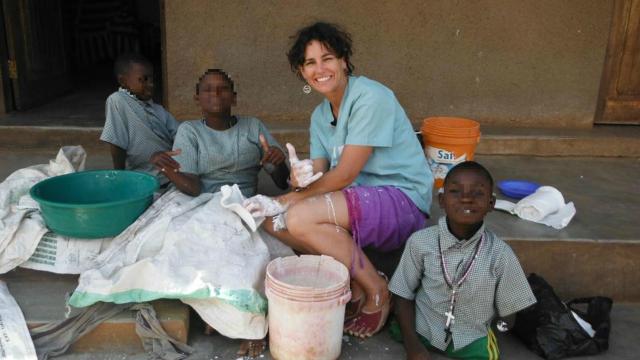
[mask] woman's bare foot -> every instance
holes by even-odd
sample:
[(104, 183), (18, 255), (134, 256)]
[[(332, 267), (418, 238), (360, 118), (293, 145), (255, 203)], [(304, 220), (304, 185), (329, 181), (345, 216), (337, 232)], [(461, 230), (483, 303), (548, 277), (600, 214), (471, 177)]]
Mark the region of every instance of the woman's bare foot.
[(360, 285), (356, 281), (351, 281), (351, 297), (350, 301), (346, 304), (345, 315), (345, 323), (349, 320), (358, 315), (361, 311), (365, 303), (366, 295)]
[(262, 339), (258, 340), (242, 340), (240, 347), (236, 355), (243, 356), (253, 358), (258, 356), (263, 353), (266, 347), (266, 339)]
[(351, 335), (362, 338), (370, 337), (379, 331), (384, 326), (389, 314), (391, 306), (391, 295), (387, 287), (387, 281), (386, 277), (381, 277), (375, 294), (366, 294), (366, 300), (359, 314), (348, 320), (345, 323), (344, 331)]
[(366, 300), (361, 310), (371, 313), (381, 309), (383, 305), (389, 302), (391, 295), (388, 289), (388, 284), (389, 280), (382, 272), (378, 272), (375, 287), (376, 291), (372, 293), (367, 293), (362, 289), (361, 289), (366, 297)]

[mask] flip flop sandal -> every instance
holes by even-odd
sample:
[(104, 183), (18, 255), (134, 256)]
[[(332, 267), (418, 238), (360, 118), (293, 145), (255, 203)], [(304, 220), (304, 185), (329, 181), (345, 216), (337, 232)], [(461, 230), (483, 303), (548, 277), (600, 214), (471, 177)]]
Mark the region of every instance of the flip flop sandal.
[(364, 310), (361, 311), (359, 315), (345, 323), (344, 331), (350, 335), (362, 338), (370, 337), (380, 331), (385, 324), (390, 312), (391, 306), (391, 301), (389, 301), (379, 309), (371, 313)]
[[(345, 325), (347, 321), (352, 319), (361, 313), (363, 307), (366, 301), (366, 297), (364, 292), (362, 292), (360, 297), (356, 299), (352, 299), (347, 303), (345, 311)], [(381, 271), (376, 271), (388, 284), (389, 280), (387, 276)]]
[[(362, 309), (365, 305), (363, 300), (360, 310), (357, 315), (345, 320), (344, 331), (345, 332), (351, 335), (359, 337), (369, 337), (380, 331), (380, 330), (385, 324), (391, 310), (393, 297), (391, 297), (387, 303), (378, 310), (373, 312), (368, 312)], [(388, 285), (390, 279), (382, 272), (378, 270), (378, 273), (385, 281)], [(365, 299), (364, 293), (361, 299)]]
[(363, 291), (360, 297), (356, 299), (352, 299), (347, 303), (345, 311), (345, 324), (349, 320), (355, 317), (360, 314), (365, 303), (366, 297)]

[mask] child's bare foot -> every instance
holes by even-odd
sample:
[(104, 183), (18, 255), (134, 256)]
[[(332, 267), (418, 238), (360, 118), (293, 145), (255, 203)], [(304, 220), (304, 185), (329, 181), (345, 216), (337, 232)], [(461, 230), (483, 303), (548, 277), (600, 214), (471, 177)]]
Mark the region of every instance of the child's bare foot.
[(204, 335), (211, 335), (216, 333), (216, 330), (208, 324), (205, 323)]
[(258, 340), (242, 340), (240, 347), (236, 355), (243, 356), (253, 358), (258, 356), (263, 353), (266, 347), (266, 339), (262, 339)]

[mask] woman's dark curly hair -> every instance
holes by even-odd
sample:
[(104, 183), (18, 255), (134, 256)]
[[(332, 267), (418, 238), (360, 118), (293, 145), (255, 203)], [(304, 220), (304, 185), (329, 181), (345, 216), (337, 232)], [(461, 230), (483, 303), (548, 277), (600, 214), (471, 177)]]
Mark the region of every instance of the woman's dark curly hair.
[(345, 31), (338, 25), (324, 22), (318, 22), (309, 26), (300, 29), (291, 39), (295, 39), (293, 44), (287, 54), (288, 60), (293, 72), (297, 73), (298, 77), (302, 79), (299, 69), (304, 63), (306, 46), (312, 41), (316, 40), (323, 44), (324, 46), (335, 54), (337, 58), (344, 59), (347, 65), (347, 75), (351, 75), (353, 71), (354, 67), (350, 60), (352, 53), (352, 44), (351, 35)]

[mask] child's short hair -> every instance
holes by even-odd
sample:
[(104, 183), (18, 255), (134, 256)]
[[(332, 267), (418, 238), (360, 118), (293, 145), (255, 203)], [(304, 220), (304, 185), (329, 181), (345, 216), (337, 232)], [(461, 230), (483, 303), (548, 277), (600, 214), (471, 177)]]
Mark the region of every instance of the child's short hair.
[(457, 172), (464, 170), (470, 170), (475, 171), (482, 175), (489, 182), (491, 189), (493, 189), (494, 183), (493, 178), (490, 173), (485, 167), (478, 163), (474, 161), (466, 161), (456, 165), (449, 170), (444, 180), (444, 185), (446, 185), (452, 176)]
[(138, 53), (125, 53), (120, 55), (119, 55), (114, 64), (114, 74), (117, 79), (121, 75), (125, 75), (129, 70), (132, 64), (136, 63), (152, 69), (154, 67), (149, 60), (142, 55)]
[(233, 81), (227, 73), (221, 69), (214, 68), (216, 69), (209, 69), (202, 74), (199, 78), (197, 83), (196, 84), (196, 95), (199, 94), (200, 86), (200, 84), (202, 81), (206, 76), (214, 74), (222, 76), (225, 79), (229, 85), (233, 93), (235, 94), (234, 83)]
[(315, 39), (334, 52), (337, 57), (345, 60), (347, 67), (347, 74), (351, 75), (355, 66), (349, 61), (352, 54), (352, 42), (350, 34), (345, 31), (338, 25), (324, 22), (318, 22), (301, 29), (291, 38), (295, 39), (293, 44), (287, 54), (288, 60), (293, 72), (297, 73), (298, 77), (302, 79), (299, 68), (304, 63), (305, 51), (308, 44)]

